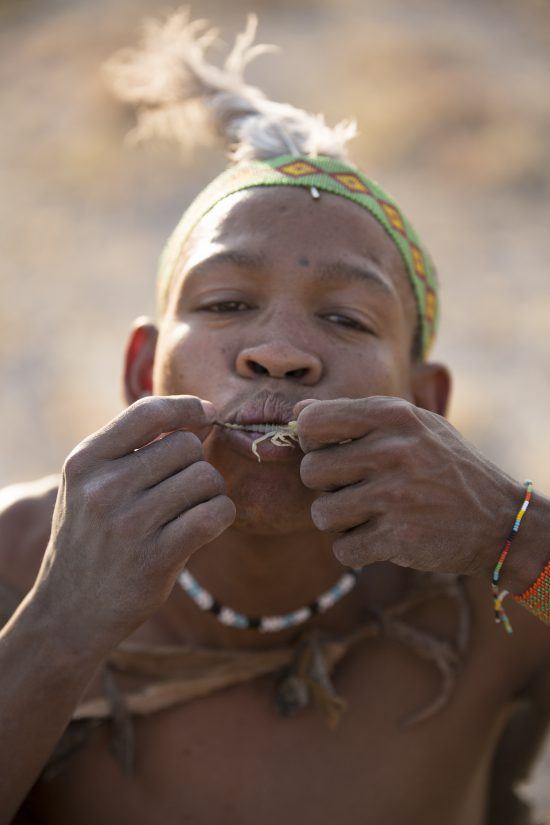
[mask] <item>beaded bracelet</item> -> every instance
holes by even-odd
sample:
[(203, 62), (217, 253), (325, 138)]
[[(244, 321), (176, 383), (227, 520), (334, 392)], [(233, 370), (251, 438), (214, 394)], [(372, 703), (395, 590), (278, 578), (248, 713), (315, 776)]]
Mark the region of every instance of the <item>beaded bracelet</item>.
[(531, 498), (533, 486), (532, 481), (528, 480), (525, 483), (526, 490), (523, 502), (517, 515), (512, 528), (499, 557), (492, 576), (492, 584), (493, 600), (495, 615), (495, 622), (503, 624), (507, 633), (511, 634), (513, 631), (507, 615), (502, 605), (505, 598), (509, 593), (507, 590), (499, 591), (498, 584), (502, 567), (505, 561), (510, 549), (512, 541), (518, 531), (523, 517), (528, 508)]
[(534, 583), (522, 595), (513, 597), (516, 602), (520, 604), (532, 613), (545, 624), (550, 625), (550, 560), (542, 572)]

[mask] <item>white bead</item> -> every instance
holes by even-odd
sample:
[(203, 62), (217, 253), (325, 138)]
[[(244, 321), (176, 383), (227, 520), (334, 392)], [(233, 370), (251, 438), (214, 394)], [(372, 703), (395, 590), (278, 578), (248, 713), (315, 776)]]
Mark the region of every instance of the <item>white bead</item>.
[(334, 605), (336, 601), (336, 595), (331, 591), (329, 591), (318, 598), (318, 605), (320, 612), (324, 612)]
[(308, 607), (304, 607), (294, 612), (287, 617), (287, 622), (288, 620), (290, 626), (300, 624), (306, 621), (310, 618), (311, 614), (311, 609)]
[(271, 632), (280, 630), (284, 628), (286, 624), (282, 616), (270, 616), (262, 618), (259, 630), (262, 632)]
[(218, 615), (219, 621), (226, 625), (232, 626), (237, 623), (237, 617), (234, 611), (227, 607), (223, 607)]
[(199, 607), (204, 610), (210, 610), (214, 602), (213, 598), (208, 592), (203, 589), (193, 597)]
[(339, 584), (340, 591), (343, 595), (347, 593), (352, 589), (356, 582), (356, 577), (350, 574), (345, 574), (340, 581)]

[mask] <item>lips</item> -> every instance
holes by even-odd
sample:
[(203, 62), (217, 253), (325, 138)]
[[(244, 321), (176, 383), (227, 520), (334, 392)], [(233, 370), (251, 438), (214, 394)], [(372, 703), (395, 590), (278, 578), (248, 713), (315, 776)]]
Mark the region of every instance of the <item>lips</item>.
[(233, 419), (229, 419), (227, 423), (233, 423), (245, 425), (260, 424), (287, 424), (292, 418), (292, 409), (299, 399), (292, 401), (277, 395), (271, 395), (259, 400), (252, 400), (245, 403), (236, 413)]
[(246, 430), (232, 428), (220, 427), (217, 436), (231, 448), (247, 458), (256, 462), (258, 457), (252, 452), (252, 444), (256, 442), (258, 452), (262, 462), (290, 462), (295, 463), (302, 454), (298, 444), (287, 445), (279, 445), (266, 438), (258, 442), (258, 438), (265, 435), (272, 428), (267, 425), (287, 425), (293, 418), (293, 407), (302, 399), (298, 398), (290, 399), (281, 393), (264, 391), (256, 394), (256, 398), (250, 398), (237, 408), (221, 410), (219, 422), (245, 427)]

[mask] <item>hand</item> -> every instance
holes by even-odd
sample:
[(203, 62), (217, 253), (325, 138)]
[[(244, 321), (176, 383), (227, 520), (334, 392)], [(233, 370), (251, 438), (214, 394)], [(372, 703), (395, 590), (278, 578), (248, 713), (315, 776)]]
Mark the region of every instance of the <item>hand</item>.
[(301, 477), (304, 485), (321, 493), (311, 507), (312, 520), (318, 529), (334, 534), (333, 551), (343, 565), (358, 568), (377, 561), (389, 561), (399, 565), (425, 571), (464, 574), (483, 573), (490, 576), (522, 500), (523, 488), (485, 458), (442, 417), (398, 398), (375, 396), (371, 398), (300, 402), (294, 409), (301, 448), (306, 453), (301, 463)]
[(235, 505), (225, 494), (225, 482), (213, 466), (204, 461), (201, 440), (191, 429), (205, 437), (215, 419), (214, 406), (189, 395), (143, 398), (124, 411), (115, 420), (77, 446), (67, 458), (55, 508), (49, 544), (35, 586), (36, 592), (47, 595), (49, 609), (65, 626), (69, 624), (86, 644), (100, 644), (109, 649), (128, 635), (164, 602), (190, 555), (222, 533), (235, 519)]

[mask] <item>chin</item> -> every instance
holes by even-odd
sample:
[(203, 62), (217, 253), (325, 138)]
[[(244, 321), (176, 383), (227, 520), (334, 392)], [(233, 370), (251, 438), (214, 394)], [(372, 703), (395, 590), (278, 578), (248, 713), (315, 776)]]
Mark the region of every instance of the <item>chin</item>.
[(265, 478), (265, 484), (254, 473), (253, 477), (226, 478), (228, 494), (234, 501), (236, 508), (236, 519), (232, 527), (243, 532), (259, 535), (281, 535), (299, 532), (304, 532), (315, 529), (311, 519), (310, 508), (315, 496), (301, 484), (298, 478), (293, 484), (287, 477), (286, 484), (276, 483), (274, 479)]
[(227, 486), (227, 493), (236, 505), (236, 519), (232, 527), (243, 532), (259, 535), (280, 535), (315, 530), (309, 511), (316, 494), (303, 485), (300, 476), (298, 460), (272, 461), (258, 462), (248, 450), (244, 455), (225, 449), (219, 441), (207, 439), (204, 444), (205, 459), (213, 464), (223, 477)]

